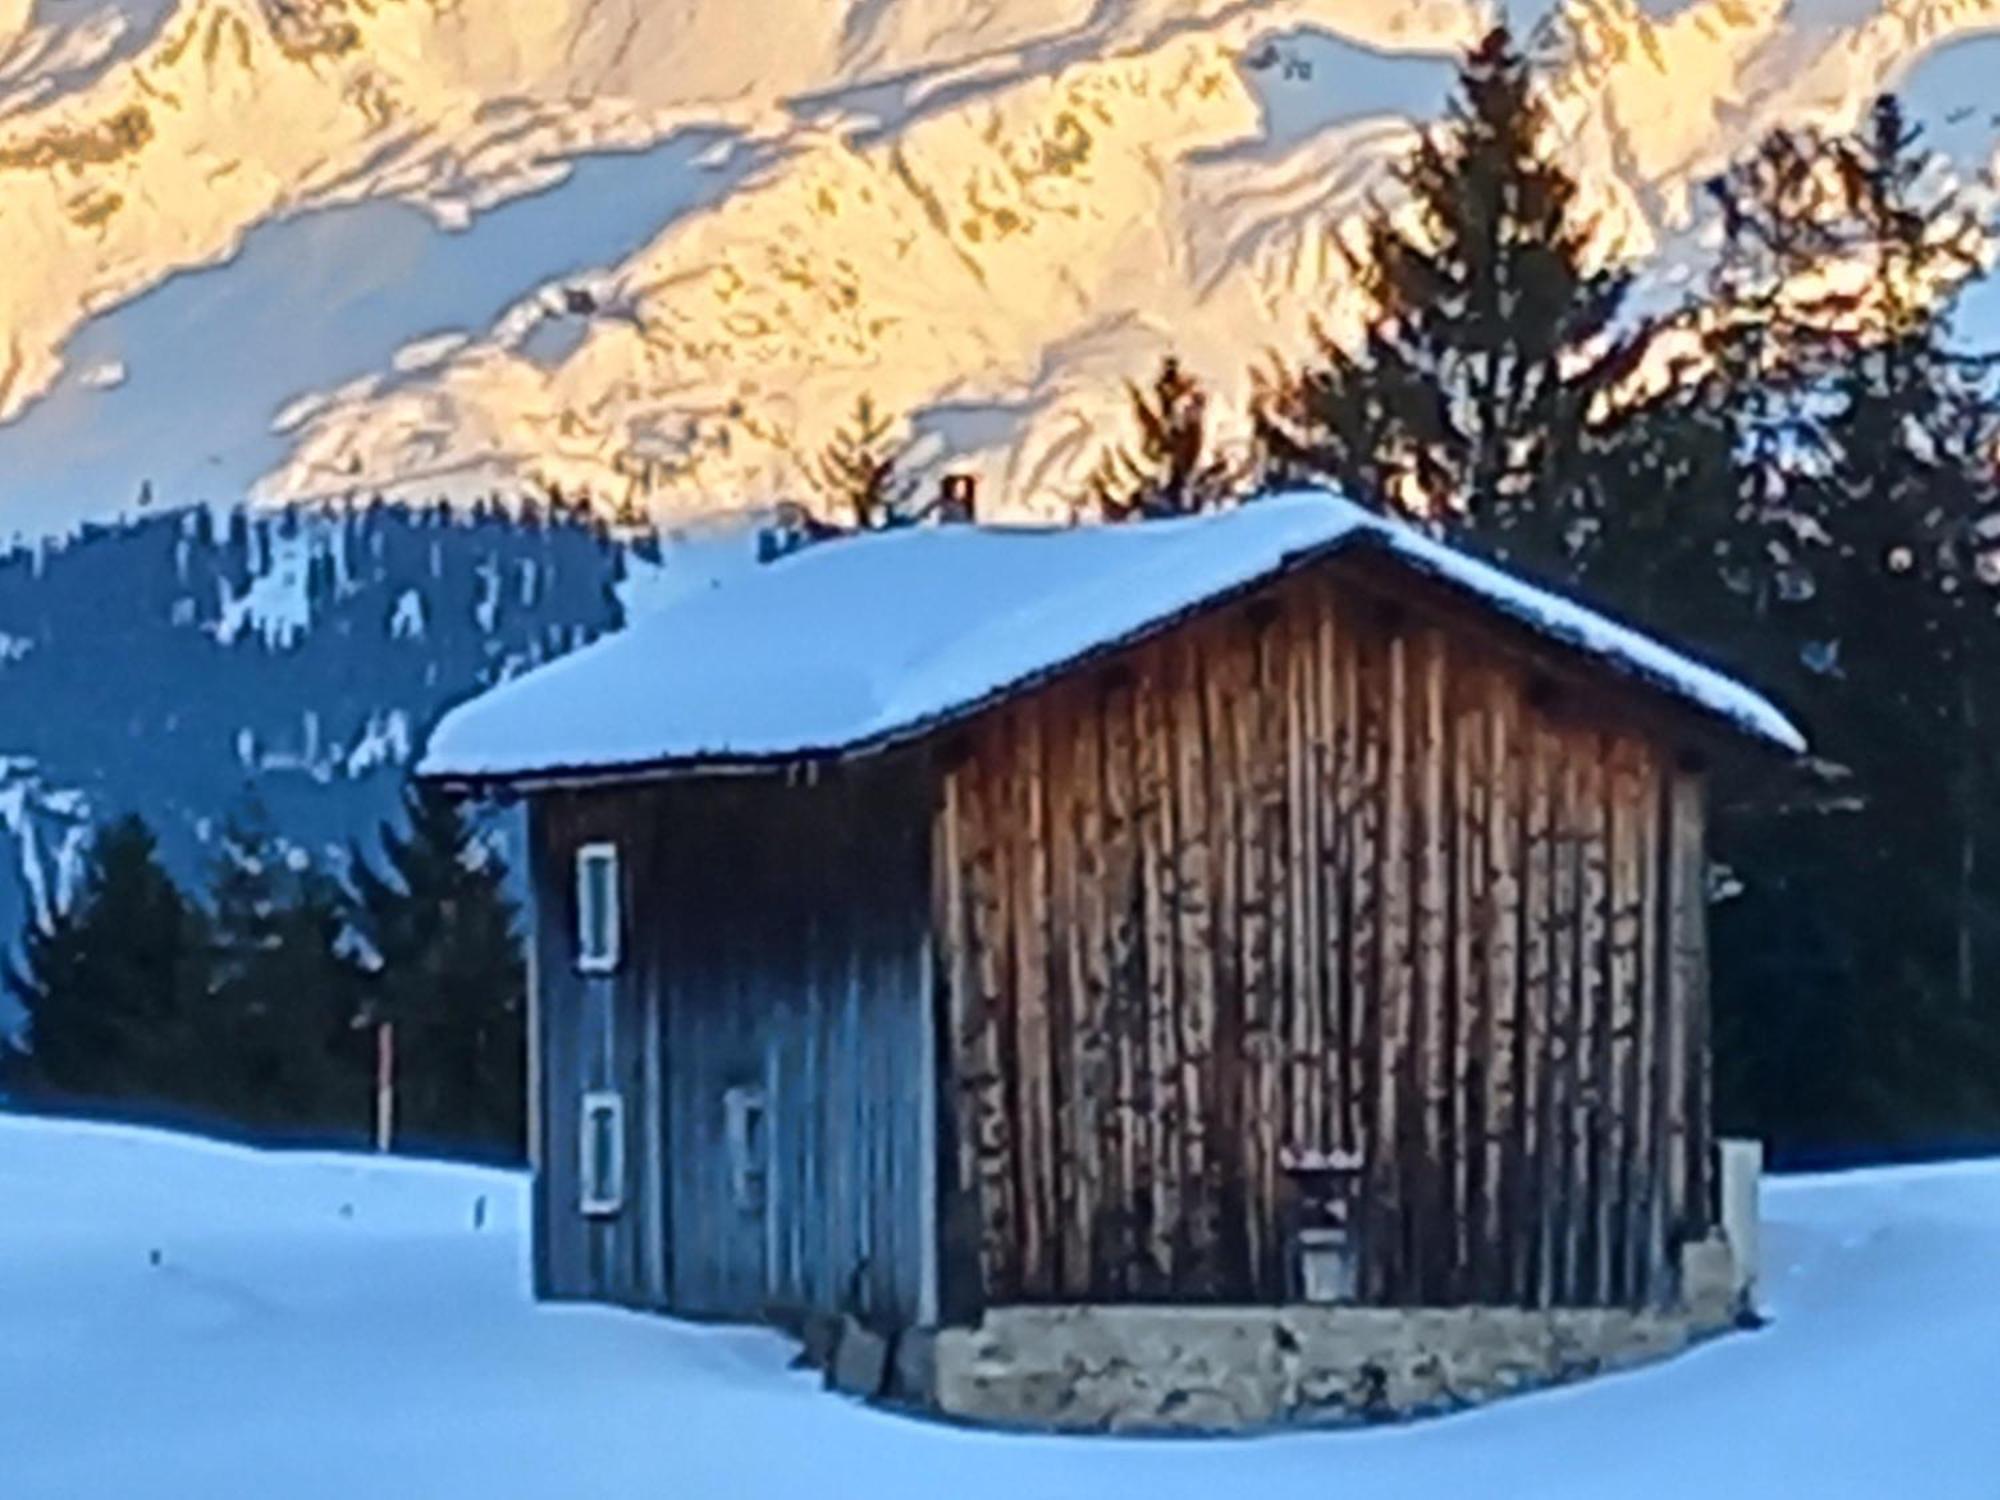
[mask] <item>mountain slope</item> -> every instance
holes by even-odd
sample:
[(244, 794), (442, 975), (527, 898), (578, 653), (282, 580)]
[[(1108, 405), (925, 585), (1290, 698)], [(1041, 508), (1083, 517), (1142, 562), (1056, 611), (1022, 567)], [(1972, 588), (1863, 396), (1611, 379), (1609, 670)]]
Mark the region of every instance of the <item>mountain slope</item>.
[[(1452, 56), (1484, 23), (1479, 6), (1447, 0), (837, 0), (784, 0), (750, 24), (724, 0), (495, 0), (477, 7), (406, 0), (10, 0), (0, 11), (0, 211), (12, 260), (0, 286), (0, 514), (36, 530), (126, 504), (147, 479), (161, 500), (339, 494), (387, 486), (455, 495), (538, 478), (675, 513), (799, 490), (798, 461), (865, 389), (911, 417), (927, 458), (975, 464), (1005, 507), (1057, 504), (1118, 414), (1118, 384), (1172, 345), (1235, 396), (1248, 362), (1301, 336), (1309, 308), (1349, 315), (1332, 243), (1418, 125), (1438, 113)], [(2000, 0), (1563, 0), (1512, 15), (1537, 40), (1571, 158), (1604, 218), (1606, 245), (1672, 280), (1695, 258), (1690, 189), (1772, 122), (1852, 119), (1880, 87), (1903, 86), (1966, 170), (1984, 176), (1996, 135), (1977, 57)], [(193, 410), (175, 395), (210, 341), (231, 350)], [(560, 214), (508, 218), (530, 191), (562, 200)], [(309, 359), (290, 346), (286, 308), (310, 310), (296, 343), (340, 353)], [(164, 282), (206, 266), (200, 300)], [(275, 366), (252, 356), (273, 340), (288, 347)], [(447, 294), (471, 269), (481, 296)]]
[[(89, 531), (65, 544), (0, 554), (0, 952), (28, 920), (44, 921), (67, 901), (92, 824), (131, 810), (153, 822), (174, 872), (199, 886), (223, 820), (255, 799), (304, 858), (338, 870), (352, 840), (371, 842), (378, 821), (393, 814), (406, 772), (434, 718), (453, 701), (606, 630), (693, 571), (694, 552), (665, 567), (650, 544), (635, 551), (569, 519), (524, 525), (491, 515), (458, 519), (382, 506), (348, 514), (214, 517), (197, 509)], [(13, 1016), (11, 1003), (0, 996), (0, 1026)]]

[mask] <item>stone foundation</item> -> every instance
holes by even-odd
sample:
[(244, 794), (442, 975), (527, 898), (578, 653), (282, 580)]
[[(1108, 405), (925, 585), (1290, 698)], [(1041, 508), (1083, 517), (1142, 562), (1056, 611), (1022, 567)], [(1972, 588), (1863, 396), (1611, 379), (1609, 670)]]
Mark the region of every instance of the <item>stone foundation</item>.
[(1683, 1267), (1684, 1304), (1668, 1310), (1467, 1308), (1387, 1309), (1316, 1305), (1264, 1307), (1136, 1306), (1010, 1307), (990, 1310), (976, 1328), (906, 1333), (899, 1355), (901, 1395), (946, 1415), (997, 1425), (1089, 1431), (1213, 1431), (1396, 1419), (1462, 1407), (1512, 1393), (1661, 1359), (1736, 1321), (1740, 1288), (1727, 1246), (1719, 1240), (1690, 1248)]

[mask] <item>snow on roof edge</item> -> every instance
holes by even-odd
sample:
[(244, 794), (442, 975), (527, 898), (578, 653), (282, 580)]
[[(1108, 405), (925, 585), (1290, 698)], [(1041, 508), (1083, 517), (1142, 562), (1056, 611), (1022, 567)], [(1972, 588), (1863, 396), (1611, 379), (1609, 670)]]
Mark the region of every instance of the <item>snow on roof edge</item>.
[[(1739, 733), (1795, 755), (1805, 752), (1806, 738), (1773, 703), (1743, 683), (1585, 605), (1336, 496), (1316, 491), (1286, 491), (1259, 498), (1255, 506), (1311, 504), (1322, 523), (1263, 551), (1253, 567), (1220, 570), (1198, 591), (1169, 599), (1157, 610), (1079, 638), (1070, 648), (1017, 662), (968, 692), (962, 683), (933, 696), (903, 695), (866, 721), (820, 726), (833, 731), (750, 748), (662, 746), (656, 753), (575, 757), (471, 754), (462, 745), (441, 755), (438, 742), (447, 725), (509, 684), (458, 704), (434, 729), (415, 772), (420, 778), (471, 785), (508, 783), (550, 785), (635, 777), (696, 768), (750, 768), (881, 750), (922, 737), (1045, 683), (1100, 655), (1134, 645), (1199, 612), (1358, 545), (1467, 593), (1479, 603), (1558, 647), (1578, 654)], [(1140, 553), (1093, 582), (1123, 585), (1144, 577), (1150, 559)], [(1088, 617), (1095, 601), (1088, 588), (1057, 600)], [(986, 534), (1028, 533), (1019, 528), (980, 528)], [(577, 663), (569, 656), (536, 671)], [(1187, 521), (1144, 525), (1188, 527)]]

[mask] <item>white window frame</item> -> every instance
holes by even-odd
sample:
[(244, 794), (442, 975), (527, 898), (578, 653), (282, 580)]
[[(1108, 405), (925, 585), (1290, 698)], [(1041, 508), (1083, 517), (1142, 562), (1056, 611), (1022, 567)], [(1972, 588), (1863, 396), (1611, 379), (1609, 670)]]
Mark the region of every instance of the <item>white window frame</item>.
[[(576, 969), (582, 974), (610, 974), (618, 969), (622, 945), (621, 878), (618, 846), (613, 842), (601, 841), (579, 845), (575, 858), (576, 900)], [(609, 907), (603, 914), (604, 950), (594, 953), (588, 946), (595, 925), (592, 920), (591, 901), (593, 889), (592, 868), (597, 865), (608, 866), (609, 877), (605, 884), (609, 894)]]
[(769, 1121), (765, 1088), (757, 1085), (738, 1085), (724, 1092), (725, 1138), (730, 1167), (733, 1202), (739, 1214), (761, 1214), (765, 1209), (769, 1151), (768, 1137)]
[[(624, 1205), (624, 1186), (626, 1174), (624, 1100), (616, 1090), (592, 1090), (582, 1093), (579, 1112), (578, 1210), (587, 1217), (605, 1217), (617, 1215)], [(604, 1177), (598, 1175), (597, 1132), (600, 1118), (610, 1132)]]

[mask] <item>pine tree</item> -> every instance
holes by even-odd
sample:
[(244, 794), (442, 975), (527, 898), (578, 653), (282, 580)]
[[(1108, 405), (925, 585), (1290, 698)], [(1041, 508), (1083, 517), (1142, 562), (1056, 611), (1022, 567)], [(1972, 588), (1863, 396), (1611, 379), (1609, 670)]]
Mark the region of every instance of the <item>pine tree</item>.
[(1404, 203), (1378, 205), (1350, 262), (1356, 284), (1372, 305), (1361, 347), (1350, 350), (1316, 326), (1317, 363), (1299, 372), (1276, 367), (1260, 376), (1256, 420), (1269, 477), (1326, 476), (1363, 502), (1438, 519), (1468, 516), (1493, 550), (1546, 572), (1564, 573), (1576, 548), (1575, 520), (1589, 507), (1587, 418), (1631, 373), (1645, 344), (1642, 335), (1618, 336), (1615, 324), (1629, 285), (1622, 271), (1592, 268), (1596, 224), (1577, 207), (1578, 185), (1554, 158), (1554, 132), (1526, 61), (1504, 28), (1495, 28), (1464, 59), (1447, 121), (1424, 137), (1396, 175)]
[(1815, 489), (1836, 557), (1824, 583), (1843, 619), (1860, 626), (1839, 636), (1852, 693), (1843, 707), (1843, 744), (1868, 793), (1876, 847), (1910, 902), (1894, 924), (1881, 923), (1879, 906), (1857, 901), (1857, 930), (1901, 947), (1913, 964), (1901, 984), (1874, 992), (1898, 997), (1870, 1039), (1871, 1052), (1891, 1035), (1914, 1047), (1887, 1083), (1908, 1128), (1926, 1132), (1937, 1123), (1932, 1106), (1961, 1066), (1975, 1059), (2000, 1099), (1999, 1006), (1974, 1013), (1982, 929), (1991, 948), (1991, 898), (1978, 891), (1978, 849), (1992, 838), (1987, 808), (1995, 783), (1981, 691), (1999, 659), (1992, 593), (1978, 577), (1979, 525), (1995, 506), (1994, 454), (2000, 438), (1986, 366), (1952, 346), (1953, 307), (1984, 264), (1984, 233), (1956, 197), (1927, 191), (1927, 163), (1894, 100), (1883, 99), (1839, 153), (1852, 220), (1841, 248), (1857, 283), (1843, 307), (1827, 434), (1834, 459)]
[(280, 845), (260, 804), (252, 803), (229, 821), (212, 867), (210, 895), (214, 952), (214, 980), (200, 1012), (206, 1050), (216, 1061), (208, 1076), (214, 1107), (233, 1121), (261, 1129), (279, 1128), (365, 1140), (370, 1102), (370, 1056), (359, 1023), (362, 1001), (360, 975), (340, 951), (347, 931), (341, 893), (335, 881)]
[(1824, 1152), (1959, 1137), (2000, 1138), (2000, 1007), (1976, 1005), (1981, 953), (1998, 954), (1988, 805), (1996, 779), (1982, 693), (1995, 659), (1994, 597), (1981, 576), (1981, 530), (1996, 501), (1992, 460), (2000, 434), (1987, 362), (1961, 353), (1950, 338), (1954, 303), (1985, 260), (1984, 237), (1957, 194), (1937, 191), (1917, 139), (1893, 100), (1882, 99), (1853, 134), (1781, 133), (1715, 186), (1727, 234), (1705, 335), (1738, 445), (1735, 529), (1713, 543), (1738, 605), (1738, 652), (1811, 723), (1822, 752), (1846, 766), (1840, 814), (1739, 808), (1716, 831), (1726, 858), (1737, 848), (1770, 876), (1716, 920), (1719, 1049), (1734, 1060), (1721, 1098), (1726, 1118), (1791, 1146)]
[(1207, 421), (1207, 393), (1174, 356), (1166, 356), (1148, 388), (1127, 380), (1126, 389), (1138, 440), (1136, 447), (1120, 445), (1105, 452), (1088, 480), (1088, 507), (1104, 520), (1119, 521), (1186, 515), (1223, 507), (1239, 498), (1242, 486), (1237, 468), (1213, 451)]
[(135, 815), (101, 829), (92, 842), (73, 905), (45, 930), (31, 922), (21, 940), (23, 963), (7, 972), (7, 986), (28, 1013), (27, 1052), (0, 1050), (0, 1071), (9, 1090), (49, 1101), (130, 1103), (147, 1108), (183, 1108), (203, 1102), (202, 1071), (206, 1064), (198, 1045), (197, 1017), (208, 986), (206, 923), (164, 869), (152, 831)]
[(894, 437), (898, 423), (878, 410), (871, 396), (864, 394), (858, 397), (852, 414), (817, 457), (813, 467), (813, 479), (835, 520), (861, 531), (885, 529), (912, 523), (909, 506), (913, 486), (902, 470), (908, 446)]
[(404, 797), (404, 829), (381, 830), (382, 871), (357, 849), (353, 865), (356, 922), (376, 958), (367, 987), (368, 1016), (395, 1025), (396, 1111), (399, 1138), (449, 1149), (469, 1149), (517, 1159), (524, 1149), (525, 973), (512, 904), (505, 895), (505, 866), (479, 838), (458, 802), (426, 784), (414, 784)]

